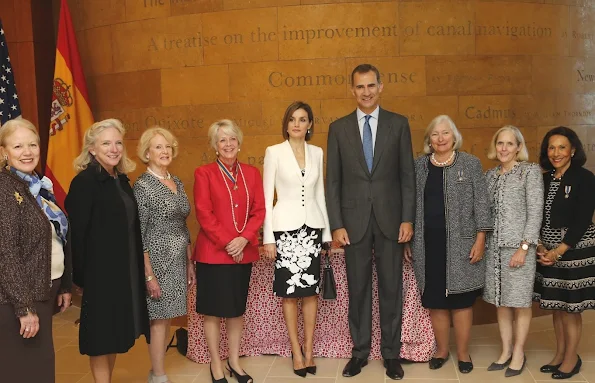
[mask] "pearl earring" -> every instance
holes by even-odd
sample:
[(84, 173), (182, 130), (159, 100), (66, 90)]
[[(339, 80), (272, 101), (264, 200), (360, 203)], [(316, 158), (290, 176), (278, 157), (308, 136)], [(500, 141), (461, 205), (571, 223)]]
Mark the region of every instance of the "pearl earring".
[(240, 150), (242, 149), (238, 148), (238, 152), (242, 151)]
[(311, 132), (309, 128), (307, 131), (307, 134), (311, 134), (309, 133)]
[(147, 153), (146, 158), (148, 161), (150, 158), (150, 157)]

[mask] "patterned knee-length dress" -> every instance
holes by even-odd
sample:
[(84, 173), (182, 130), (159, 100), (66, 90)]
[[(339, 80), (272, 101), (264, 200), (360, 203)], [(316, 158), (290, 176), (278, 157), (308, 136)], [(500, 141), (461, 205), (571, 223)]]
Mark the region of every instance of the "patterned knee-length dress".
[(187, 247), (190, 242), (190, 236), (186, 223), (186, 219), (190, 212), (190, 205), (182, 183), (177, 177), (173, 177), (177, 190), (176, 194), (154, 176), (148, 173), (143, 173), (134, 184), (134, 191), (138, 206), (144, 251), (149, 253), (151, 265), (162, 292), (161, 298), (157, 300), (147, 297), (147, 303), (150, 320), (169, 319), (187, 314)]
[[(535, 278), (533, 300), (539, 303), (541, 309), (560, 310), (572, 313), (579, 313), (588, 309), (595, 309), (595, 224), (591, 224), (576, 245), (565, 253), (562, 259), (549, 266), (538, 265)], [(541, 239), (543, 244), (548, 250), (556, 248), (562, 243), (567, 230), (566, 228), (554, 228), (550, 227), (552, 204), (562, 182), (552, 177), (545, 202), (544, 212), (544, 222), (541, 232)]]

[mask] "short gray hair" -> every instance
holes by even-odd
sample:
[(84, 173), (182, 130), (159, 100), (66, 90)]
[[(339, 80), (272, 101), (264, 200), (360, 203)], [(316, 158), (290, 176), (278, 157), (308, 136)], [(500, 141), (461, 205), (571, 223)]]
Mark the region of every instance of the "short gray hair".
[(220, 130), (225, 134), (237, 138), (239, 146), (243, 141), (243, 133), (236, 123), (229, 119), (223, 119), (218, 121), (217, 121), (210, 126), (208, 131), (209, 143), (213, 149), (217, 150), (217, 146), (218, 134)]
[(447, 123), (452, 131), (454, 138), (454, 142), (453, 149), (456, 150), (460, 149), (462, 145), (463, 139), (461, 134), (457, 128), (453, 120), (447, 115), (439, 115), (432, 120), (426, 129), (424, 134), (423, 143), (423, 153), (429, 154), (434, 151), (430, 145), (430, 137), (432, 132), (437, 125), (441, 123)]

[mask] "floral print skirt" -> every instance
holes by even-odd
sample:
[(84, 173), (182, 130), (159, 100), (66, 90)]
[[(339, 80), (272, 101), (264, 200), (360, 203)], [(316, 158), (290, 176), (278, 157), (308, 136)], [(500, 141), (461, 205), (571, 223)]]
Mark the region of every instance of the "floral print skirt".
[(274, 232), (277, 252), (275, 267), (273, 288), (275, 296), (290, 298), (304, 297), (317, 295), (320, 291), (319, 285), (321, 272), (320, 259), (320, 254), (322, 246), (322, 230), (309, 227), (305, 225), (296, 230), (281, 232)]

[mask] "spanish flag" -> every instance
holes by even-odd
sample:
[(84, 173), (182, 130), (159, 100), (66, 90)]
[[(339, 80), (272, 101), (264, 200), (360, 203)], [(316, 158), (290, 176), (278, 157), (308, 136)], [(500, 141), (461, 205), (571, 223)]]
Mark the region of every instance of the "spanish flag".
[(61, 0), (61, 5), (58, 32), (51, 112), (50, 134), (45, 174), (54, 182), (54, 192), (58, 203), (62, 208), (66, 193), (75, 174), (73, 166), (73, 161), (79, 154), (82, 147), (83, 136), (86, 129), (94, 123), (84, 76), (81, 65), (80, 58), (67, 0)]

